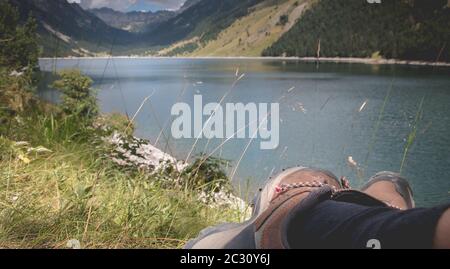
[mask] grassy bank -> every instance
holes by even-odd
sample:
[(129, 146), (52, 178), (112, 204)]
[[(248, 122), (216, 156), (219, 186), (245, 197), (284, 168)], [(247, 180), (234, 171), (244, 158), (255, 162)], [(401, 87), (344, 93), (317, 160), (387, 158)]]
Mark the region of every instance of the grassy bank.
[(2, 159), (0, 163), (0, 173), (2, 180), (0, 184), (0, 248), (56, 248), (65, 247), (69, 239), (78, 239), (84, 248), (175, 248), (182, 247), (186, 240), (195, 236), (202, 228), (227, 220), (231, 221), (239, 219), (239, 213), (232, 210), (219, 210), (198, 202), (196, 192), (163, 186), (157, 175), (150, 176), (145, 173), (130, 174), (119, 170), (102, 158), (99, 151), (93, 150), (91, 144), (69, 143), (65, 146), (53, 145), (51, 153), (34, 153), (27, 157), (21, 156), (19, 152), (28, 151), (28, 146), (18, 146), (2, 137)]
[(200, 230), (210, 225), (225, 221), (235, 221), (240, 219), (240, 213), (230, 208), (215, 208), (205, 203), (199, 202), (199, 191), (181, 184), (170, 183), (168, 178), (178, 177), (174, 172), (160, 171), (152, 174), (145, 170), (125, 169), (118, 167), (108, 157), (109, 147), (100, 138), (102, 134), (98, 130), (87, 128), (83, 129), (71, 119), (49, 116), (40, 112), (19, 115), (11, 119), (10, 126), (0, 137), (0, 248), (57, 248), (66, 247), (67, 242), (72, 239), (79, 240), (83, 248), (181, 248), (189, 238), (195, 237)]

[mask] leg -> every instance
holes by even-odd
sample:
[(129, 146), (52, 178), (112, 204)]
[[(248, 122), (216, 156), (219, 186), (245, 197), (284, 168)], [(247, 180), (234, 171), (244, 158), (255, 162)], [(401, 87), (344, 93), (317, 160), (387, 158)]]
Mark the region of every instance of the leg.
[(435, 235), (434, 240), (433, 247), (437, 249), (450, 249), (450, 209), (448, 209), (440, 218), (437, 226)]
[(427, 209), (418, 209), (400, 210), (384, 207), (372, 207), (329, 200), (318, 205), (305, 215), (299, 215), (289, 226), (289, 241), (292, 248), (309, 249), (362, 249), (367, 248), (368, 242), (374, 239), (379, 241), (382, 249), (430, 249), (434, 247), (447, 247), (444, 241), (449, 232), (448, 226), (449, 222), (440, 224), (443, 218), (443, 214), (449, 209), (450, 205)]
[(368, 242), (372, 239), (379, 240), (382, 248), (450, 248), (450, 214), (449, 205), (430, 209), (413, 209), (414, 205), (411, 188), (406, 180), (397, 174), (389, 172), (382, 172), (373, 177), (363, 189), (365, 193), (388, 204), (404, 209), (400, 210), (391, 208), (362, 206), (357, 204), (332, 201), (326, 201), (317, 206), (305, 216), (300, 216), (290, 225), (289, 234), (291, 246), (295, 248), (366, 248)]

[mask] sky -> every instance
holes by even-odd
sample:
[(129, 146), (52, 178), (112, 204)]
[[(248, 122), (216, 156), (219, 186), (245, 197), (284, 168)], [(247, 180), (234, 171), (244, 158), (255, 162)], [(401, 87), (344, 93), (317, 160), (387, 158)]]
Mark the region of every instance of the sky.
[(116, 10), (125, 12), (137, 10), (139, 11), (143, 10), (147, 11), (166, 10), (175, 10), (179, 8), (183, 4), (185, 0), (67, 0), (72, 3), (75, 2), (79, 4), (84, 8), (95, 8), (108, 7)]

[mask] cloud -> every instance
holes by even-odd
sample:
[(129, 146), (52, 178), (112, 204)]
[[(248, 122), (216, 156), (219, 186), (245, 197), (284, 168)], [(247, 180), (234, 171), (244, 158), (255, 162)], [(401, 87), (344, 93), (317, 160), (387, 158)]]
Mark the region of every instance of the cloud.
[(72, 3), (74, 2), (80, 4), (84, 9), (95, 8), (108, 7), (116, 10), (123, 11), (127, 11), (131, 9), (135, 10), (140, 9), (151, 9), (155, 10), (160, 9), (178, 9), (186, 0), (67, 0)]

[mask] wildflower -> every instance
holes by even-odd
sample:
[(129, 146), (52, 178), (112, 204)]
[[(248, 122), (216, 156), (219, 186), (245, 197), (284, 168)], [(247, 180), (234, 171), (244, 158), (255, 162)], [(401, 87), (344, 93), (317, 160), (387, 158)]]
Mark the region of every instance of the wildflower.
[(26, 164), (28, 164), (32, 161), (30, 159), (23, 155), (20, 155), (18, 156), (19, 160), (20, 160)]

